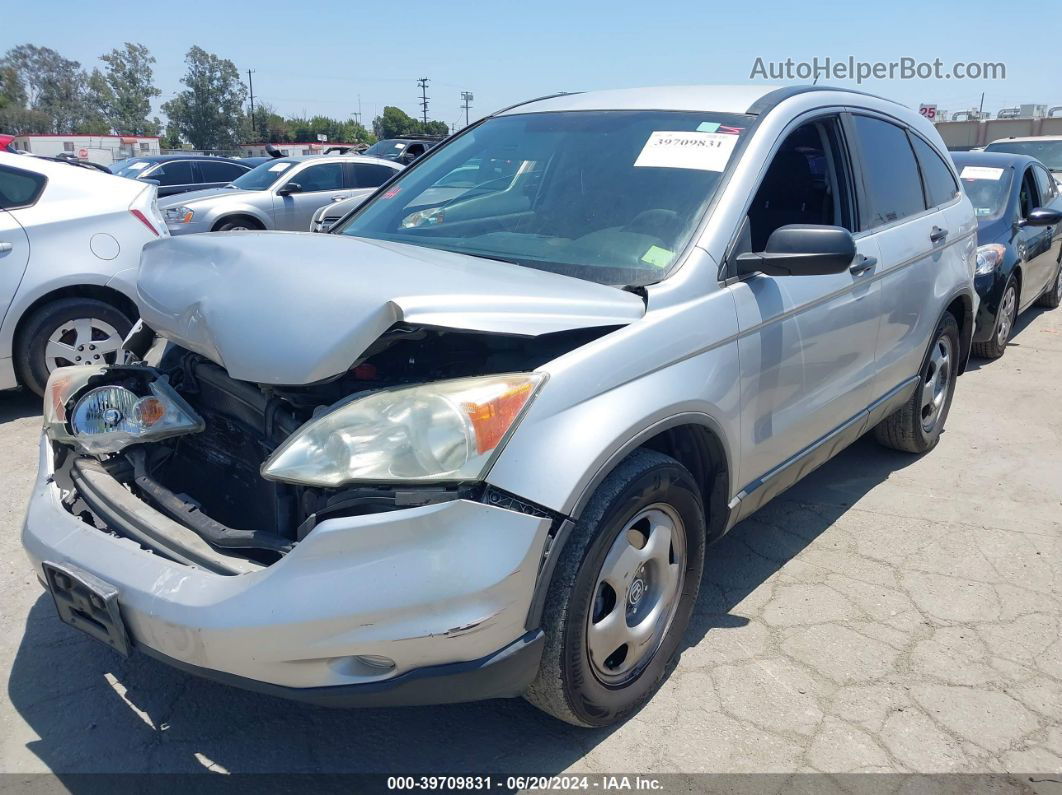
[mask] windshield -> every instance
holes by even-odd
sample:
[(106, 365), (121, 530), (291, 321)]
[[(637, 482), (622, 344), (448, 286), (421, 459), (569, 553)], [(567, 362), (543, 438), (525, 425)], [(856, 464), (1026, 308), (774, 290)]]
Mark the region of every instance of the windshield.
[(144, 170), (153, 165), (152, 161), (131, 159), (126, 159), (110, 165), (110, 172), (121, 177), (131, 178), (135, 178), (141, 175)]
[(280, 179), (284, 172), (288, 171), (298, 161), (291, 159), (272, 159), (261, 164), (229, 183), (238, 189), (259, 191), (268, 189)]
[(962, 186), (972, 203), (979, 222), (997, 220), (1004, 211), (1008, 202), (1013, 171), (1010, 167), (1005, 168), (971, 165), (964, 165), (959, 162), (959, 167)]
[(580, 111), (524, 114), (492, 118), (437, 149), (354, 215), (339, 231), (343, 234), (426, 246), (533, 267), (611, 285), (643, 285), (663, 279), (692, 234), (737, 143), (752, 120), (749, 116), (703, 112), (641, 111)]
[(377, 142), (360, 154), (393, 160), (397, 159), (403, 152), (407, 144), (406, 142), (392, 139), (386, 139)]
[(1062, 171), (1062, 140), (1047, 140), (1043, 141), (1000, 141), (989, 144), (984, 151), (1010, 153), (1031, 156), (1038, 159), (1053, 171)]

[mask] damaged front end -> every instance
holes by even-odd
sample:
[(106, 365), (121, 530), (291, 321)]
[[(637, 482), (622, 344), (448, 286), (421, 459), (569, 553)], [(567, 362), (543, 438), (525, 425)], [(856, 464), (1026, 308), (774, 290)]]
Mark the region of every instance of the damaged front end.
[[(127, 343), (150, 363), (103, 368), (63, 368), (49, 385), (46, 429), (53, 442), (55, 478), (69, 512), (102, 531), (124, 533), (158, 555), (223, 573), (240, 573), (249, 564), (267, 566), (287, 554), (321, 522), (467, 498), (549, 518), (550, 512), (483, 485), (482, 477), (544, 379), (535, 368), (612, 330), (606, 327), (557, 332), (536, 337), (426, 328), (397, 323), (364, 351), (343, 374), (315, 384), (282, 386), (232, 379), (221, 365), (141, 329)], [(214, 556), (172, 538), (160, 538), (158, 529), (117, 521), (101, 489), (118, 487), (205, 542)]]

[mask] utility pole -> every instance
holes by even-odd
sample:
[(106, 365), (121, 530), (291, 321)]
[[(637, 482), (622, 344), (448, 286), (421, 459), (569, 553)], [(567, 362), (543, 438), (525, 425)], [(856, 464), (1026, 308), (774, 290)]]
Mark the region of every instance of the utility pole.
[(427, 125), (428, 121), (428, 98), (426, 94), (427, 86), (429, 82), (428, 78), (424, 77), (419, 79), (418, 80), (418, 86), (420, 87), (422, 96), (421, 99), (423, 124)]
[(253, 84), (252, 75), (255, 70), (249, 69), (247, 70), (250, 96), (250, 111), (251, 133), (252, 138), (256, 138), (257, 136), (255, 129), (254, 95), (253, 90)]
[(465, 126), (468, 126), (469, 122), (469, 112), (470, 104), (473, 100), (473, 96), (472, 92), (462, 91), (461, 95), (464, 105), (463, 105), (465, 112)]

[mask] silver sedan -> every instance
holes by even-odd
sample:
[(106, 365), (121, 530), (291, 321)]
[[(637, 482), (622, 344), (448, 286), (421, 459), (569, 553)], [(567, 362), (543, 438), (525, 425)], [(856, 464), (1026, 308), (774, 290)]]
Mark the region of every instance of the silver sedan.
[(384, 159), (342, 155), (279, 158), (262, 164), (225, 187), (181, 194), (159, 202), (170, 233), (176, 235), (204, 232), (252, 229), (305, 231), (317, 210), (336, 201), (365, 197), (403, 167), (399, 164)]

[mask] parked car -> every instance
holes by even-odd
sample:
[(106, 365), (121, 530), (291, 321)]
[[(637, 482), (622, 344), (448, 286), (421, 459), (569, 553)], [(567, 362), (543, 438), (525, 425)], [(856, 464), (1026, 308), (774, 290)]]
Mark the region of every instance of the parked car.
[(194, 192), (158, 202), (172, 235), (181, 235), (199, 232), (264, 229), (273, 230), (307, 231), (316, 210), (337, 200), (366, 195), (389, 178), (401, 165), (392, 161), (348, 155), (287, 157), (268, 160), (224, 188)]
[[(309, 228), (310, 232), (327, 232), (343, 217), (354, 210), (372, 194), (378, 188), (365, 188), (351, 191), (347, 198), (336, 198), (330, 203), (322, 206), (314, 214)], [(389, 172), (392, 177), (405, 167), (398, 163), (393, 163), (394, 168)]]
[(443, 140), (443, 136), (430, 136), (429, 135), (382, 139), (366, 149), (361, 153), (365, 156), (376, 157), (394, 161), (407, 165)]
[[(282, 696), (342, 705), (447, 702), (522, 694), (553, 716), (584, 727), (624, 720), (650, 698), (678, 650), (699, 591), (706, 545), (871, 428), (887, 447), (924, 454), (938, 443), (973, 333), (976, 218), (938, 134), (926, 119), (891, 101), (838, 89), (741, 86), (638, 89), (556, 96), (507, 109), (450, 138), (325, 235), (251, 234), (185, 236), (147, 245), (137, 285), (142, 320), (128, 347), (142, 365), (61, 370), (50, 379), (40, 473), (24, 524), (23, 543), (66, 620), (121, 650), (137, 648), (187, 671)], [(461, 167), (491, 168), (502, 152), (517, 172), (440, 201), (433, 187)]]
[(1029, 156), (1040, 160), (1051, 172), (1057, 182), (1062, 183), (1062, 136), (1035, 136), (1031, 137), (1013, 137), (994, 141), (985, 146), (983, 151), (1009, 153)]
[(986, 151), (953, 154), (952, 158), (960, 171), (961, 182), (974, 207), (978, 220), (978, 242), (975, 284), (980, 300), (973, 349), (976, 356), (993, 359), (1003, 355), (1020, 312), (1035, 304), (1049, 308), (1057, 307), (1062, 299), (1062, 196), (1058, 185), (1041, 162), (1029, 156)]
[(143, 243), (168, 234), (154, 204), (155, 186), (123, 179), (88, 168), (73, 168), (65, 162), (0, 152), (0, 390), (22, 385), (41, 394), (50, 373), (64, 365), (114, 363), (120, 344), (138, 315), (135, 304), (135, 276)]
[(118, 176), (150, 182), (158, 186), (158, 197), (164, 197), (205, 189), (221, 187), (249, 172), (253, 166), (245, 161), (211, 156), (177, 155), (161, 155), (128, 158), (114, 163), (109, 170)]

